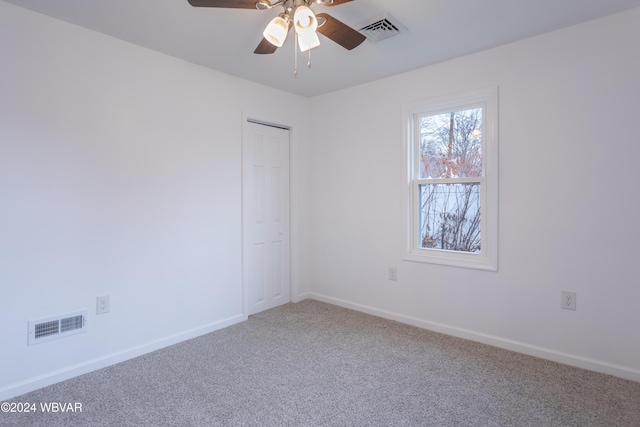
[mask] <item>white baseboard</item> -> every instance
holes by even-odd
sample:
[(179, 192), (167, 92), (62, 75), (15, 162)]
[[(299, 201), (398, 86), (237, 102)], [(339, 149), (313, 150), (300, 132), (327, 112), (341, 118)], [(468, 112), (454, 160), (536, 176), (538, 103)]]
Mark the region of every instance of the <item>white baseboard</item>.
[(480, 333), (473, 331), (449, 326), (375, 308), (315, 293), (305, 293), (304, 296), (308, 299), (313, 299), (346, 308), (429, 330), (469, 340), (552, 361), (592, 371), (603, 373), (630, 380), (640, 382), (640, 371), (627, 367), (582, 357), (507, 339)]
[(240, 314), (226, 319), (164, 338), (147, 343), (122, 351), (74, 365), (17, 383), (0, 389), (0, 401), (4, 401), (55, 383), (128, 360), (159, 349), (185, 341), (247, 320), (247, 316)]
[(304, 292), (304, 293), (293, 296), (292, 297), (291, 302), (295, 303), (300, 302), (306, 299), (314, 299), (314, 296), (315, 294), (308, 292)]

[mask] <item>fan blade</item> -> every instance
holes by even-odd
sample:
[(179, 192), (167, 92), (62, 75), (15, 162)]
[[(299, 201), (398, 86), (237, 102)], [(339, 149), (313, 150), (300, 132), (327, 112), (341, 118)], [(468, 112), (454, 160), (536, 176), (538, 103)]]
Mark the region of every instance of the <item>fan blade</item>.
[(191, 5), (195, 7), (203, 7), (226, 8), (254, 9), (256, 9), (256, 0), (187, 0)]
[(277, 49), (277, 47), (271, 43), (265, 38), (263, 38), (257, 47), (254, 52), (256, 54), (273, 54)]
[(349, 2), (353, 1), (351, 0), (332, 0), (334, 1), (330, 4), (326, 4), (320, 3), (323, 4), (324, 6), (328, 6), (330, 7), (340, 5)]
[(325, 24), (318, 28), (317, 31), (347, 49), (351, 50), (360, 45), (366, 38), (364, 35), (329, 15), (324, 13), (320, 13), (315, 16), (321, 18), (325, 18), (326, 20)]

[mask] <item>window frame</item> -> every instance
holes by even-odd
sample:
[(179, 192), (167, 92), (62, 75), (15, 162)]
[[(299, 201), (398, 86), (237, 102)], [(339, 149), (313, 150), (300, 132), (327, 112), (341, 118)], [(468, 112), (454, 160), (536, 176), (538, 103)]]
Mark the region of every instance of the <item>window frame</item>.
[[(498, 86), (432, 99), (405, 105), (403, 109), (404, 136), (403, 169), (403, 203), (405, 214), (405, 229), (404, 260), (493, 271), (498, 270)], [(420, 117), (474, 108), (482, 107), (483, 132), (482, 141), (482, 172), (481, 177), (421, 179), (419, 175)], [(448, 183), (480, 183), (481, 249), (479, 253), (464, 252), (430, 248), (422, 248), (419, 244), (419, 221), (420, 213), (418, 187), (422, 184)]]

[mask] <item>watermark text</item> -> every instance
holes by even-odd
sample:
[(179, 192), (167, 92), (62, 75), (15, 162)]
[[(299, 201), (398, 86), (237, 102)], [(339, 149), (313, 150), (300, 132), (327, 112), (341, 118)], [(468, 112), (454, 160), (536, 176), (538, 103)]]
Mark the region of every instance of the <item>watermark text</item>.
[(80, 402), (41, 402), (37, 403), (33, 402), (2, 402), (0, 405), (0, 412), (5, 413), (33, 413), (37, 412), (48, 413), (63, 413), (67, 412), (76, 413), (81, 413), (83, 410), (83, 404)]

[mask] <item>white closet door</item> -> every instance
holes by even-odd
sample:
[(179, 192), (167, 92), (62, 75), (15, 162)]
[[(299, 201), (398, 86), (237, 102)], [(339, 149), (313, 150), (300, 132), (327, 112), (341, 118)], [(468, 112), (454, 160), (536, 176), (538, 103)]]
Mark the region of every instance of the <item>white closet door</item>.
[(248, 314), (249, 315), (290, 302), (290, 244), (289, 221), (289, 130), (248, 122), (244, 126), (243, 151), (243, 278)]

